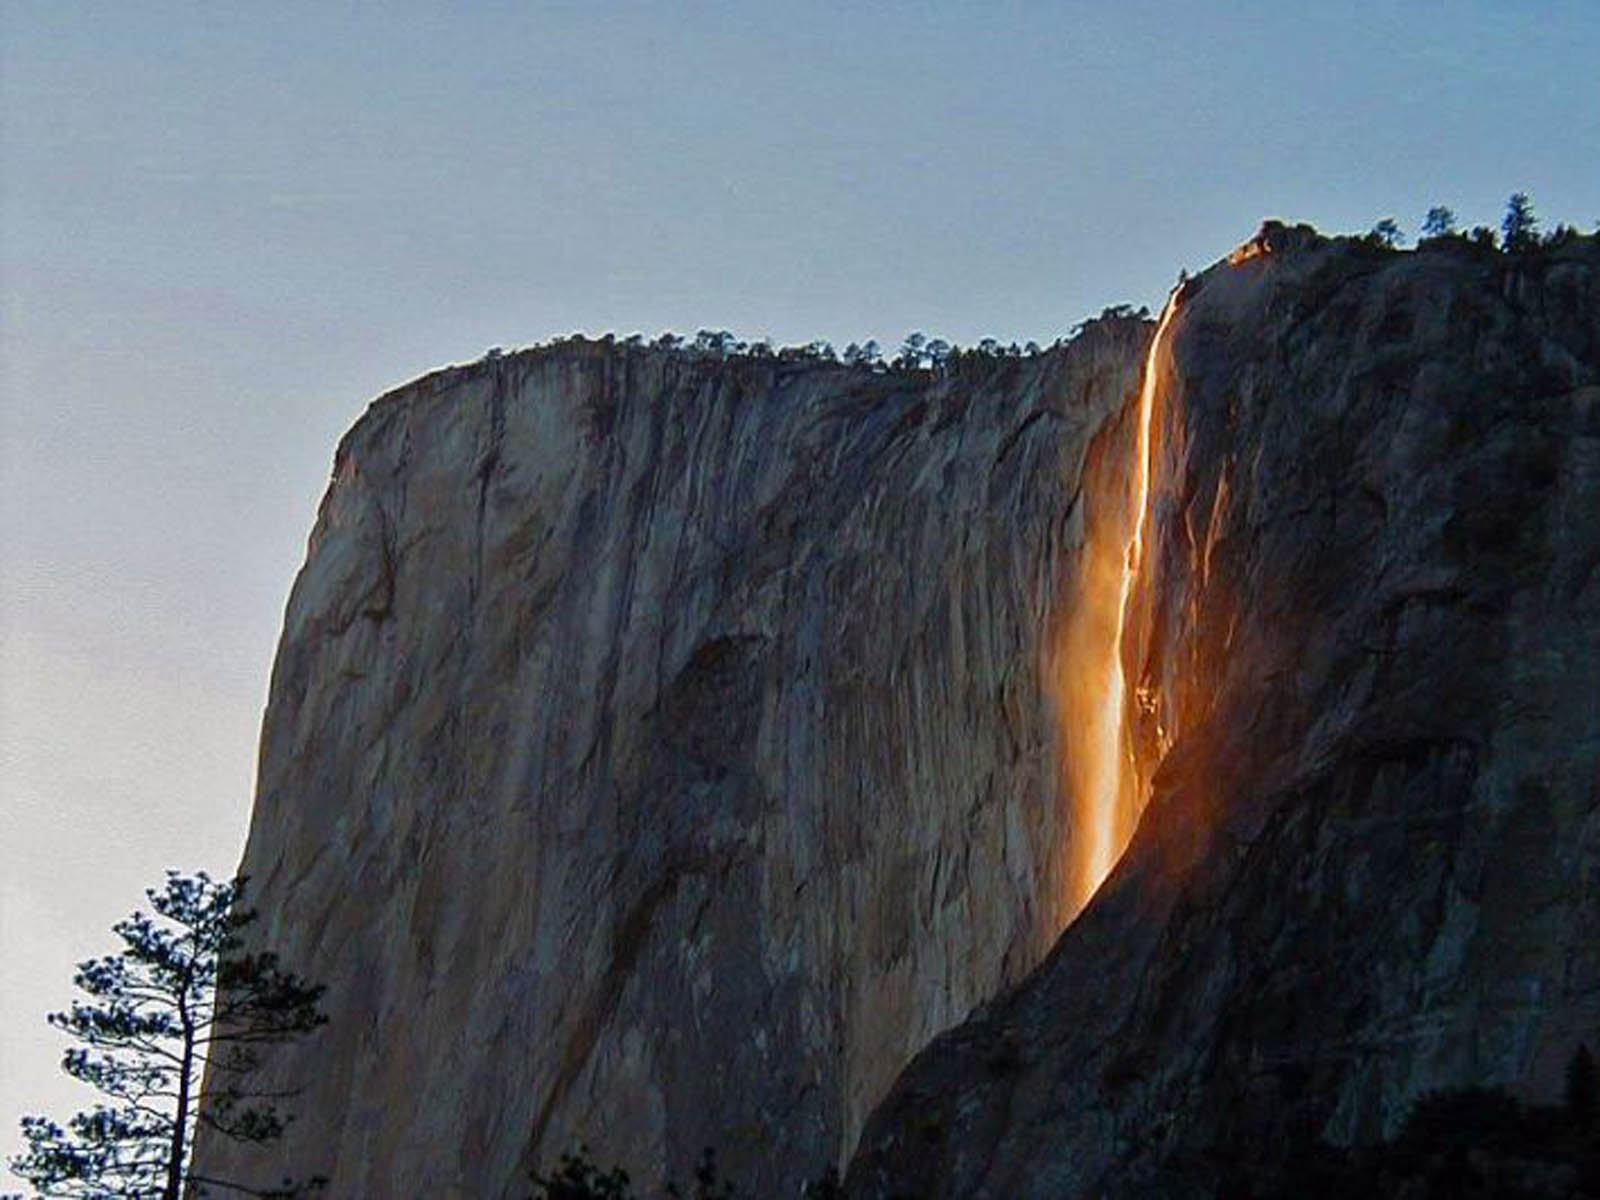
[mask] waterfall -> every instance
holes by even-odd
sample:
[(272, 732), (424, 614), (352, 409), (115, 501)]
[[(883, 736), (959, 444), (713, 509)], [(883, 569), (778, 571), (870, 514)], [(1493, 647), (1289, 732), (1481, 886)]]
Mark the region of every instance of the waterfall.
[(1136, 585), (1143, 567), (1154, 447), (1152, 432), (1159, 380), (1159, 357), (1177, 305), (1175, 292), (1165, 306), (1148, 350), (1135, 415), (1130, 472), (1113, 475), (1127, 487), (1123, 504), (1109, 504), (1104, 511), (1090, 512), (1075, 604), (1067, 619), (1063, 669), (1058, 675), (1057, 700), (1063, 726), (1068, 786), (1073, 810), (1068, 912), (1075, 915), (1093, 896), (1130, 840), (1147, 797), (1134, 758), (1123, 647)]

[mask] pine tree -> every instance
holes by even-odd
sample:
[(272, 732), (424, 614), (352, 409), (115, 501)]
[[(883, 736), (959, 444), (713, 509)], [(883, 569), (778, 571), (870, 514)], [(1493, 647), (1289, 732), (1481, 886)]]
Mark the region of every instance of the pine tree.
[(1393, 249), (1398, 246), (1404, 235), (1397, 222), (1392, 218), (1384, 218), (1375, 224), (1368, 236), (1370, 240), (1387, 248)]
[(1444, 206), (1434, 206), (1429, 209), (1422, 224), (1420, 237), (1425, 238), (1448, 237), (1455, 232), (1456, 218), (1452, 210)]
[[(179, 1198), (188, 1184), (203, 1196), (207, 1184), (253, 1195), (288, 1197), (315, 1190), (326, 1181), (316, 1178), (261, 1188), (196, 1175), (188, 1158), (197, 1122), (233, 1140), (261, 1144), (281, 1136), (288, 1119), (272, 1102), (292, 1094), (251, 1084), (262, 1046), (288, 1041), (326, 1022), (317, 1005), (324, 990), (282, 970), (271, 953), (243, 953), (239, 933), (256, 915), (240, 908), (244, 880), (218, 883), (202, 871), (191, 877), (169, 871), (164, 889), (146, 891), (156, 915), (137, 912), (112, 927), (124, 944), (120, 953), (80, 963), (74, 982), (88, 998), (47, 1019), (78, 1042), (61, 1060), (66, 1073), (93, 1086), (112, 1101), (73, 1116), (66, 1129), (42, 1116), (23, 1117), (22, 1128), (29, 1150), (11, 1160), (11, 1169), (46, 1196)], [(198, 1103), (201, 1080), (208, 1082), (206, 1104)]]
[(1516, 252), (1531, 248), (1538, 243), (1538, 223), (1529, 197), (1524, 193), (1518, 192), (1509, 197), (1506, 213), (1502, 222), (1502, 245), (1507, 252)]

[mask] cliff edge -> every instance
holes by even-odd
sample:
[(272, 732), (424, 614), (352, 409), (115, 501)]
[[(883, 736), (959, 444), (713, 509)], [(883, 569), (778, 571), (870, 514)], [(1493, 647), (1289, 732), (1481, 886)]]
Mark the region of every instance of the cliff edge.
[(869, 1111), (918, 1047), (1039, 962), (1066, 921), (1067, 828), (1046, 678), (1084, 524), (1080, 477), (1091, 440), (1134, 392), (1149, 322), (1097, 321), (1064, 348), (1021, 360), (971, 359), (943, 375), (702, 355), (582, 341), (438, 372), (377, 401), (344, 440), (287, 613), (264, 725), (256, 806), (244, 860), (266, 943), (327, 990), (328, 1027), (271, 1055), (272, 1078), (303, 1087), (286, 1137), (262, 1151), (201, 1139), (200, 1167), (246, 1179), (323, 1172), (334, 1195), (525, 1196), (531, 1171), (586, 1141), (600, 1160), (686, 1179), (702, 1145), (716, 1145), (725, 1173), (775, 1195), (843, 1160)]

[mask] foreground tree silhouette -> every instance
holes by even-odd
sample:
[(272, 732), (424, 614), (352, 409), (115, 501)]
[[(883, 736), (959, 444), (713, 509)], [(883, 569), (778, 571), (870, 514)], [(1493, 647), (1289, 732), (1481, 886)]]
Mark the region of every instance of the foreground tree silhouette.
[[(204, 1196), (207, 1185), (258, 1196), (290, 1197), (317, 1190), (326, 1180), (285, 1181), (263, 1189), (195, 1174), (187, 1158), (197, 1122), (237, 1141), (260, 1143), (280, 1137), (288, 1120), (273, 1103), (293, 1093), (252, 1088), (250, 1075), (260, 1063), (259, 1047), (289, 1040), (326, 1022), (317, 1005), (324, 990), (280, 969), (274, 954), (244, 954), (238, 934), (256, 915), (240, 908), (244, 879), (219, 884), (202, 871), (192, 877), (169, 871), (164, 888), (146, 890), (156, 916), (136, 912), (113, 927), (125, 945), (120, 953), (80, 963), (74, 982), (89, 998), (47, 1019), (82, 1044), (63, 1055), (62, 1068), (112, 1100), (73, 1117), (67, 1130), (42, 1116), (23, 1117), (22, 1127), (29, 1149), (11, 1160), (11, 1169), (45, 1195), (156, 1197), (178, 1200), (187, 1184)], [(209, 1077), (206, 1105), (198, 1105), (200, 1082)]]
[[(558, 1170), (550, 1177), (535, 1173), (533, 1200), (640, 1200), (632, 1188), (629, 1173), (618, 1166), (603, 1172), (593, 1161), (585, 1144), (575, 1153), (563, 1154)], [(730, 1181), (719, 1178), (714, 1149), (705, 1146), (695, 1169), (693, 1190), (687, 1193), (674, 1181), (668, 1180), (661, 1189), (668, 1200), (736, 1200), (736, 1193)]]

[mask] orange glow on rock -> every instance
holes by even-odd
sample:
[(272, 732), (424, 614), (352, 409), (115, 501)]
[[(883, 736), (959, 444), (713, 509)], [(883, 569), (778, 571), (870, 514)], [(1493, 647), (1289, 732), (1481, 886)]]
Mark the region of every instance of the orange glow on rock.
[[(1072, 805), (1072, 846), (1067, 903), (1069, 917), (1081, 910), (1103, 882), (1131, 838), (1147, 797), (1135, 757), (1123, 649), (1135, 589), (1143, 565), (1153, 457), (1152, 432), (1159, 380), (1158, 360), (1177, 302), (1169, 298), (1147, 353), (1134, 420), (1130, 470), (1122, 473), (1115, 462), (1086, 463), (1086, 491), (1101, 496), (1099, 505), (1089, 512), (1076, 594), (1065, 621), (1059, 669), (1054, 673), (1055, 700), (1061, 724), (1067, 787)], [(1127, 488), (1118, 504), (1117, 486)]]

